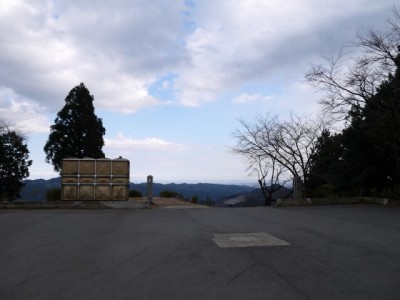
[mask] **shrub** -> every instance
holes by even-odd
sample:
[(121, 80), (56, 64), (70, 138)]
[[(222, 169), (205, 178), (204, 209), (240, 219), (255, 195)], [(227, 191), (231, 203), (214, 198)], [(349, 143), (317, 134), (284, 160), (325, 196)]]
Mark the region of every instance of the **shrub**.
[(130, 190), (129, 193), (129, 197), (137, 198), (141, 198), (142, 197), (142, 193), (140, 191), (136, 190)]
[(160, 198), (161, 197), (166, 198), (178, 198), (179, 194), (177, 192), (168, 190), (164, 190), (159, 193)]
[(194, 203), (198, 203), (198, 199), (199, 200), (197, 195), (193, 195), (191, 198), (191, 202)]
[(59, 188), (55, 188), (48, 190), (46, 193), (46, 201), (56, 201), (61, 200), (61, 189)]
[(400, 200), (400, 184), (397, 185), (391, 188), (385, 188), (380, 195), (382, 197), (391, 199)]
[(324, 198), (328, 198), (335, 197), (335, 187), (331, 184), (327, 183), (322, 185), (318, 188), (317, 189), (317, 194), (319, 194), (318, 197)]
[(213, 203), (212, 199), (208, 196), (207, 195), (205, 202), (205, 204), (211, 206)]

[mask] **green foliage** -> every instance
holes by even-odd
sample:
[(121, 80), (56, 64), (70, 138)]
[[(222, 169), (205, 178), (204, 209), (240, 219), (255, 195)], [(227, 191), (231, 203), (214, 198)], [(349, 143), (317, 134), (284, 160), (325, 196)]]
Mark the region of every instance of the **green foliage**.
[(372, 29), (365, 34), (359, 36), (354, 44), (359, 50), (359, 55), (346, 61), (347, 66), (343, 66), (342, 52), (337, 58), (327, 59), (327, 65), (314, 65), (305, 77), (313, 85), (320, 88), (325, 96), (321, 101), (325, 111), (332, 113), (334, 117), (345, 118), (346, 122), (344, 130), (339, 134), (339, 152), (335, 152), (336, 147), (329, 147), (334, 155), (334, 159), (326, 159), (330, 153), (321, 148), (315, 153), (311, 176), (314, 193), (326, 194), (326, 184), (331, 186), (330, 191), (340, 196), (375, 196), (386, 195), (393, 197), (398, 197), (397, 191), (400, 184), (400, 38), (400, 14), (394, 9), (393, 19), (388, 22), (388, 30), (380, 31)]
[(52, 164), (57, 172), (61, 171), (61, 167), (62, 159), (69, 157), (84, 158), (82, 157), (100, 158), (104, 158), (105, 156), (102, 150), (104, 143), (103, 137), (105, 133), (105, 129), (102, 124), (102, 120), (95, 115), (93, 103), (94, 99), (83, 83), (73, 88), (65, 99), (65, 105), (58, 113), (54, 123), (50, 129), (50, 134), (48, 140), (44, 146), (44, 150), (46, 154), (46, 161)]
[(342, 163), (341, 159), (343, 150), (342, 145), (342, 134), (336, 134), (332, 135), (328, 130), (324, 130), (321, 135), (317, 140), (315, 153), (310, 158), (310, 172), (308, 176), (308, 197), (327, 197), (336, 195), (335, 189), (338, 179), (338, 173)]
[(129, 193), (129, 197), (136, 198), (140, 198), (142, 197), (142, 193), (140, 191), (136, 190), (130, 190)]
[(391, 188), (384, 188), (380, 195), (378, 196), (385, 198), (393, 199), (398, 200), (400, 200), (400, 184), (397, 184), (397, 185)]
[(183, 196), (178, 193), (174, 191), (168, 190), (164, 190), (159, 193), (160, 198), (161, 197), (166, 198), (183, 198), (181, 197)]
[(197, 195), (193, 195), (191, 198), (191, 202), (194, 203), (198, 203), (199, 199)]
[(382, 83), (376, 93), (369, 98), (363, 106), (353, 105), (348, 117), (348, 124), (341, 134), (334, 135), (324, 132), (318, 141), (315, 155), (313, 155), (309, 182), (312, 187), (313, 196), (341, 195), (360, 196), (382, 196), (392, 198), (399, 198), (400, 174), (400, 72), (400, 55), (396, 61), (396, 70), (394, 75), (389, 74), (387, 80)]
[(61, 200), (61, 189), (57, 188), (55, 188), (48, 190), (46, 193), (46, 201), (56, 201)]
[(207, 195), (207, 196), (205, 200), (205, 204), (208, 205), (212, 205), (213, 203), (212, 199)]
[(386, 188), (390, 189), (400, 183), (400, 81), (400, 76), (399, 67), (397, 64), (397, 69), (394, 76), (390, 75), (387, 80), (382, 83), (377, 91), (366, 103), (364, 107), (360, 107), (354, 106), (350, 113), (351, 123), (343, 132), (343, 157), (344, 163), (343, 168), (342, 185), (344, 189), (352, 189), (357, 191), (363, 191), (372, 195)]
[(18, 197), (21, 189), (23, 185), (22, 180), (29, 176), (29, 166), (33, 163), (29, 158), (29, 152), (26, 143), (26, 139), (22, 134), (10, 129), (3, 122), (0, 126), (0, 199), (10, 199)]
[(312, 197), (319, 198), (329, 198), (337, 196), (337, 192), (335, 188), (332, 184), (328, 183), (327, 183), (317, 187), (314, 191), (313, 189), (313, 193)]

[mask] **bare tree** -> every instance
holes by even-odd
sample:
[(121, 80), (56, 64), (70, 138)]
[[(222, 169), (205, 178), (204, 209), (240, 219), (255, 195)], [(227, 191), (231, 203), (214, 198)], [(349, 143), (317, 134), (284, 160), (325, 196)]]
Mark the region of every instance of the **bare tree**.
[(258, 116), (253, 123), (248, 122), (244, 120), (238, 120), (243, 127), (234, 133), (237, 143), (233, 149), (234, 153), (243, 155), (249, 159), (253, 164), (258, 162), (262, 164), (262, 168), (259, 167), (259, 181), (267, 173), (263, 170), (268, 167), (274, 179), (280, 178), (285, 171), (290, 173), (294, 177), (302, 177), (304, 181), (305, 189), (307, 188), (307, 177), (310, 167), (310, 158), (315, 151), (316, 142), (325, 126), (324, 119), (319, 119), (313, 120), (307, 117), (297, 117), (291, 116), (290, 120), (280, 121), (278, 117), (268, 115), (264, 117)]
[(6, 120), (5, 120), (1, 118), (0, 119), (0, 132), (1, 134), (5, 132), (8, 132), (10, 127), (9, 121), (8, 123)]
[(396, 70), (396, 62), (399, 58), (400, 50), (400, 15), (394, 7), (393, 12), (393, 18), (388, 21), (389, 28), (386, 32), (370, 29), (364, 35), (358, 35), (356, 42), (350, 46), (361, 52), (358, 57), (346, 59), (349, 56), (342, 49), (339, 53), (337, 57), (325, 58), (326, 64), (312, 65), (310, 69), (305, 76), (306, 80), (319, 89), (324, 93), (321, 103), (326, 111), (341, 119), (346, 116), (351, 106), (362, 106), (376, 93), (377, 89), (386, 78)]
[[(249, 167), (248, 169), (253, 176), (253, 174), (257, 175), (258, 181), (265, 200), (264, 205), (269, 206), (274, 196), (278, 191), (288, 187), (288, 183), (292, 181), (291, 180), (288, 175), (286, 169), (274, 159), (264, 156), (257, 156), (253, 157), (247, 157)], [(288, 197), (292, 193), (293, 189), (291, 188), (284, 197)]]

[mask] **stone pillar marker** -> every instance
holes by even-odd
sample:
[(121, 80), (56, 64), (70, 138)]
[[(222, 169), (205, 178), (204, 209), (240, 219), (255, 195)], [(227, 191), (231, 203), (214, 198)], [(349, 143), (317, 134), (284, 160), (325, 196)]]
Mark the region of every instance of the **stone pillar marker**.
[(294, 199), (299, 199), (303, 198), (302, 187), (302, 181), (300, 176), (295, 176), (293, 179), (293, 185)]
[(152, 202), (153, 186), (153, 177), (154, 176), (151, 175), (147, 176), (147, 203), (149, 207)]

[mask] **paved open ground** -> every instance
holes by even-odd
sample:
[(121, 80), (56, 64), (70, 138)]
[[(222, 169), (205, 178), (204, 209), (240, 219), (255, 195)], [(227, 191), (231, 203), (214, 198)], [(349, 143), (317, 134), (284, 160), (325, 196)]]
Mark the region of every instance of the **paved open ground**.
[[(0, 211), (0, 299), (282, 299), (400, 299), (400, 209), (369, 205), (325, 206), (276, 208), (238, 208), (117, 210), (85, 211), (36, 211)], [(258, 243), (255, 239), (262, 237), (269, 241), (282, 241), (280, 246), (220, 247), (213, 241), (222, 236), (226, 241)]]

